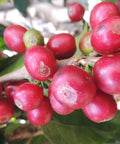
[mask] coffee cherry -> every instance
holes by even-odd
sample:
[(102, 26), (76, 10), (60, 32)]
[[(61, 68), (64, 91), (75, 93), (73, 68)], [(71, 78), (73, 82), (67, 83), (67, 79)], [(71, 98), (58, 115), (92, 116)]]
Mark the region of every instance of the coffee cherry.
[(110, 120), (116, 115), (117, 109), (117, 104), (115, 100), (112, 96), (112, 95), (107, 94), (99, 90), (97, 90), (96, 95), (96, 96), (93, 100), (92, 102), (91, 102), (86, 106), (82, 109), (85, 115), (91, 120), (98, 123), (98, 122), (102, 122)]
[(117, 6), (117, 5), (112, 2), (103, 2), (99, 3), (96, 5), (95, 6), (92, 10), (90, 14), (90, 24), (92, 29), (94, 29), (95, 26), (102, 21), (107, 18), (108, 18), (116, 16), (120, 16), (120, 12), (118, 7)]
[(1, 96), (3, 88), (1, 82), (0, 85), (0, 96)]
[(7, 46), (12, 50), (17, 52), (18, 53), (24, 53), (26, 49), (26, 48), (23, 41), (23, 37), (24, 33), (28, 30), (27, 29), (19, 25), (11, 25), (7, 27), (4, 32), (4, 39)]
[(11, 102), (12, 100), (14, 104), (13, 94), (14, 96), (15, 91), (18, 87), (24, 83), (28, 82), (25, 80), (15, 80), (17, 81), (12, 81), (7, 83), (5, 86), (4, 90), (5, 94), (5, 96), (11, 99)]
[(112, 54), (118, 52), (120, 49), (120, 17), (111, 17), (113, 18), (108, 18), (98, 24), (97, 25), (93, 30), (92, 32), (91, 39), (91, 45), (92, 45), (94, 50), (98, 53), (103, 55), (108, 54)]
[(50, 97), (50, 102), (52, 107), (55, 112), (61, 115), (66, 115), (72, 113), (74, 110), (70, 108), (65, 106), (58, 101), (54, 96), (53, 94), (50, 94), (49, 99)]
[(120, 92), (120, 53), (116, 53), (118, 54), (108, 55), (106, 55), (102, 57), (97, 61), (93, 67), (93, 75), (97, 85), (99, 89), (100, 89), (106, 93), (111, 94), (119, 94)]
[(56, 58), (57, 59), (63, 59), (68, 58), (74, 55), (74, 54), (76, 50), (76, 46), (75, 39), (71, 34), (65, 33), (60, 33), (62, 34), (57, 34), (51, 37), (46, 45), (46, 47), (52, 51)]
[(17, 107), (22, 110), (25, 111), (31, 110), (39, 106), (43, 99), (43, 89), (39, 86), (35, 84), (31, 83), (25, 83), (21, 85), (16, 89), (16, 90), (13, 96), (14, 97), (14, 101)]
[(0, 98), (0, 124), (8, 122), (13, 116), (14, 114), (14, 106), (10, 103), (9, 99), (4, 97), (5, 98), (1, 97), (3, 98)]
[(23, 37), (24, 45), (25, 43), (26, 48), (29, 48), (36, 45), (42, 45), (43, 47), (44, 43), (44, 39), (40, 32), (34, 29), (29, 29), (31, 30), (26, 31)]
[(27, 116), (29, 121), (34, 125), (41, 126), (43, 126), (47, 124), (51, 121), (53, 114), (53, 110), (50, 104), (49, 98), (48, 97), (44, 97), (44, 98), (41, 104), (36, 108), (32, 110), (27, 112)]
[(57, 63), (55, 58), (52, 52), (48, 49), (42, 46), (34, 46), (28, 49), (27, 50), (25, 54), (25, 66), (28, 71), (33, 78), (40, 81), (44, 81), (48, 80), (52, 78), (57, 69)]
[(96, 91), (96, 87), (94, 82), (92, 76), (82, 69), (72, 65), (68, 65), (70, 66), (65, 66), (61, 68), (57, 71), (53, 77), (52, 81), (50, 85), (49, 92), (50, 96), (52, 93), (56, 99), (62, 104), (72, 109), (79, 109), (83, 107), (89, 103), (90, 102), (91, 102), (95, 95)]
[(92, 51), (93, 53), (93, 48), (91, 44), (91, 35), (92, 31), (87, 31), (89, 32), (86, 32), (80, 40), (79, 43), (79, 47), (80, 51), (84, 54), (88, 54), (87, 55), (91, 53)]
[(84, 14), (85, 10), (83, 6), (79, 3), (73, 3), (69, 5), (68, 8), (68, 15), (71, 20), (71, 21), (76, 22), (77, 22), (83, 19)]

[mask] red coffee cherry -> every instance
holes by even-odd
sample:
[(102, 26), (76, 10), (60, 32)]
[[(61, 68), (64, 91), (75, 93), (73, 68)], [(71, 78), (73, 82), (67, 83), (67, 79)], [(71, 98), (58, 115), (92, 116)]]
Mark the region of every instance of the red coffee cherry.
[(54, 96), (53, 94), (50, 94), (49, 99), (50, 97), (50, 102), (52, 107), (55, 112), (61, 115), (66, 115), (72, 113), (74, 110), (70, 108), (65, 106), (58, 101)]
[(98, 123), (101, 122), (107, 121), (112, 119), (116, 114), (117, 110), (117, 104), (115, 100), (112, 95), (107, 94), (99, 90), (98, 91), (97, 89), (96, 96), (93, 100), (92, 102), (91, 102), (86, 106), (82, 109), (85, 115), (91, 120)]
[(104, 20), (98, 24), (96, 26), (93, 30), (91, 36), (91, 44), (94, 50), (98, 53), (103, 55), (116, 53), (117, 52), (120, 50), (120, 17), (110, 17), (112, 18), (108, 18)]
[(0, 124), (8, 122), (13, 116), (14, 114), (14, 105), (11, 104), (9, 100), (10, 99), (3, 97), (5, 98), (1, 97), (3, 98), (0, 98)]
[(50, 104), (49, 98), (44, 96), (44, 98), (41, 104), (36, 108), (30, 111), (27, 111), (27, 115), (28, 119), (33, 125), (42, 126), (43, 126), (47, 124), (51, 121), (53, 114), (53, 110)]
[(118, 54), (108, 55), (106, 55), (102, 57), (97, 61), (93, 67), (93, 75), (97, 85), (97, 87), (106, 93), (111, 94), (119, 94), (120, 92), (120, 65), (119, 67), (120, 63), (120, 53), (116, 53)]
[(92, 10), (90, 14), (90, 24), (92, 29), (94, 29), (95, 26), (102, 21), (107, 18), (113, 17), (116, 16), (120, 16), (120, 12), (119, 9), (115, 3), (111, 2), (101, 2), (96, 5), (95, 6)]
[(23, 37), (24, 33), (28, 30), (22, 26), (18, 25), (11, 25), (7, 27), (4, 32), (4, 39), (7, 46), (12, 50), (17, 52), (18, 53), (24, 53), (26, 49), (26, 48), (23, 41)]
[(17, 107), (22, 110), (25, 111), (31, 110), (39, 106), (43, 99), (43, 89), (39, 86), (35, 84), (31, 83), (25, 83), (21, 85), (16, 89), (16, 90), (13, 96), (14, 97), (14, 101)]
[(60, 33), (62, 34), (57, 34), (51, 37), (46, 45), (46, 47), (52, 51), (56, 58), (57, 59), (63, 59), (68, 58), (74, 55), (74, 54), (76, 50), (76, 44), (75, 39), (71, 34), (65, 33)]
[(94, 82), (92, 76), (82, 69), (72, 65), (68, 65), (70, 66), (65, 66), (58, 70), (53, 77), (52, 81), (49, 88), (49, 95), (53, 94), (56, 99), (62, 104), (72, 109), (79, 109), (83, 107), (89, 103), (94, 98), (96, 91), (96, 87)]
[(25, 66), (28, 71), (33, 78), (40, 81), (44, 81), (48, 80), (52, 78), (57, 69), (57, 63), (55, 58), (52, 52), (48, 49), (42, 46), (34, 46), (28, 49), (27, 50), (25, 54)]
[(14, 96), (15, 91), (18, 87), (24, 83), (28, 82), (25, 80), (15, 80), (17, 81), (12, 81), (7, 83), (5, 86), (4, 93), (5, 91), (5, 96), (11, 99), (13, 102), (14, 104), (13, 94)]
[(85, 10), (83, 6), (79, 3), (73, 3), (69, 5), (68, 8), (68, 15), (71, 20), (71, 21), (76, 22), (77, 22), (83, 19), (84, 14)]

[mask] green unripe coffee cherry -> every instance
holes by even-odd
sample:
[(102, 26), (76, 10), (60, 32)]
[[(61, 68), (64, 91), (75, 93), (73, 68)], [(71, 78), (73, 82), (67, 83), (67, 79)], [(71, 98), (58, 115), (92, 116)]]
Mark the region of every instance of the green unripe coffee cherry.
[(29, 29), (31, 30), (26, 31), (23, 37), (24, 45), (25, 43), (26, 48), (29, 48), (36, 45), (42, 45), (43, 47), (44, 43), (44, 38), (39, 31), (38, 31), (34, 29)]

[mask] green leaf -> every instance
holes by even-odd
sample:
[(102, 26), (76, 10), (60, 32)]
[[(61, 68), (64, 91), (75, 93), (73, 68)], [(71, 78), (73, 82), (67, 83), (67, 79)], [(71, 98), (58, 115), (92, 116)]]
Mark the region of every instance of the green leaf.
[(115, 3), (116, 3), (117, 0), (100, 0), (103, 1), (109, 1)]
[(2, 130), (0, 130), (0, 144), (5, 144), (6, 141), (6, 144), (7, 144), (7, 143), (6, 139), (4, 135), (4, 131)]
[(9, 144), (25, 144), (28, 140), (28, 138), (24, 138), (26, 139), (21, 139), (13, 141), (11, 141), (13, 142)]
[[(33, 137), (30, 143), (31, 144), (44, 144), (45, 142), (49, 142), (47, 138), (43, 135), (39, 135), (34, 137)], [(48, 143), (51, 144), (53, 143)]]
[(17, 55), (10, 57), (1, 59), (0, 62), (0, 76), (1, 76), (14, 71), (20, 68), (24, 65), (24, 55), (22, 54), (17, 54)]
[(10, 123), (12, 124), (8, 124), (5, 130), (5, 136), (6, 136), (15, 130), (22, 125), (20, 124)]
[(2, 38), (4, 37), (0, 37), (0, 51), (7, 50), (5, 49), (9, 50), (9, 49), (5, 43), (4, 39)]
[(68, 115), (64, 116), (59, 115), (55, 113), (52, 121), (47, 125), (42, 127), (42, 129), (47, 137), (52, 140), (53, 143), (56, 144), (79, 144), (89, 144), (87, 143), (94, 144), (109, 144), (111, 143), (116, 144), (117, 140), (119, 143), (120, 139), (120, 112), (117, 113), (115, 117), (111, 120), (106, 122), (100, 123), (95, 123), (90, 120), (85, 116), (81, 110), (77, 110), (72, 113)]
[(88, 25), (85, 21), (83, 31), (77, 36), (75, 38), (77, 50), (75, 54), (74, 55), (74, 56), (82, 54), (79, 48), (79, 42), (82, 37), (88, 30)]
[(0, 36), (3, 37), (4, 30), (7, 28), (3, 25), (1, 23), (0, 26)]
[(9, 0), (0, 0), (0, 5), (5, 3)]
[(47, 2), (52, 3), (52, 1), (50, 0), (38, 0), (42, 2)]
[(29, 0), (14, 0), (14, 4), (17, 9), (25, 16), (26, 14), (26, 10), (29, 4)]

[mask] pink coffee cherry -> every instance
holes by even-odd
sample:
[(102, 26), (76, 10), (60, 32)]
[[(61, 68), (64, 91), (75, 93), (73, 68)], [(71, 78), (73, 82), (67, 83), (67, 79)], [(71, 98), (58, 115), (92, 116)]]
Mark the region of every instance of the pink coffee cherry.
[(56, 58), (57, 59), (65, 59), (70, 57), (73, 56), (76, 51), (76, 44), (75, 39), (71, 34), (67, 33), (61, 33), (59, 34), (53, 35), (48, 41), (48, 43), (46, 45), (47, 48), (51, 50)]
[(7, 27), (4, 32), (4, 39), (7, 46), (12, 50), (17, 52), (18, 53), (24, 53), (26, 49), (26, 48), (24, 44), (23, 39), (24, 33), (28, 30), (22, 26), (18, 25), (11, 25)]
[(52, 107), (55, 112), (61, 115), (66, 115), (72, 113), (74, 110), (70, 108), (65, 106), (58, 101), (54, 96), (54, 95), (51, 94), (49, 97), (50, 98), (50, 102)]
[(86, 106), (82, 109), (85, 115), (91, 120), (98, 123), (98, 122), (102, 122), (110, 120), (116, 115), (117, 109), (117, 104), (115, 100), (112, 95), (107, 94), (99, 90), (97, 90), (96, 95), (96, 96), (93, 100), (92, 102), (91, 102)]
[(12, 100), (14, 104), (13, 94), (14, 96), (15, 91), (18, 87), (24, 83), (28, 82), (25, 80), (17, 80), (15, 81), (11, 81), (6, 84), (4, 90), (6, 98), (7, 97), (11, 99), (11, 102)]
[(14, 105), (11, 104), (8, 98), (3, 97), (1, 98), (0, 99), (0, 124), (8, 122), (13, 116), (14, 114)]
[(70, 65), (69, 65), (61, 68), (57, 71), (53, 77), (52, 81), (49, 88), (49, 95), (53, 94), (56, 99), (62, 104), (72, 109), (79, 109), (86, 105), (90, 102), (91, 102), (95, 95), (96, 91), (96, 86), (92, 77), (92, 76), (82, 69), (76, 66)]
[(76, 22), (77, 22), (83, 19), (84, 14), (85, 10), (83, 6), (79, 3), (75, 3), (77, 2), (70, 4), (68, 7), (68, 15), (71, 20), (71, 21)]
[(48, 80), (52, 78), (57, 69), (57, 63), (55, 58), (52, 52), (48, 49), (42, 46), (34, 46), (28, 49), (27, 50), (25, 54), (25, 66), (30, 75), (35, 79), (40, 81), (44, 81)]
[(39, 86), (37, 84), (31, 83), (26, 83), (22, 84), (22, 85), (18, 87), (13, 96), (14, 97), (14, 101), (17, 107), (22, 110), (25, 111), (31, 110), (39, 106), (43, 99), (43, 89)]
[(101, 22), (105, 19), (116, 16), (120, 16), (120, 12), (118, 7), (115, 3), (106, 1), (105, 2), (101, 2), (96, 5), (95, 5), (90, 14), (90, 24), (92, 29), (94, 29), (97, 24)]
[(44, 96), (44, 98), (41, 104), (36, 108), (30, 111), (27, 111), (27, 115), (28, 119), (33, 125), (42, 126), (43, 126), (47, 124), (50, 122), (53, 116), (53, 110), (50, 103), (49, 98)]

